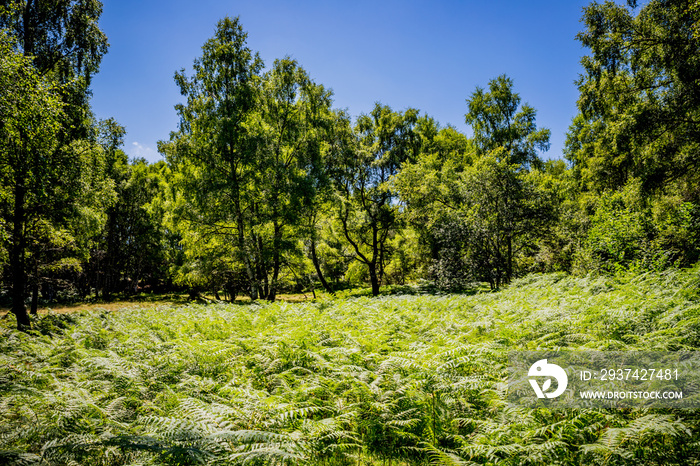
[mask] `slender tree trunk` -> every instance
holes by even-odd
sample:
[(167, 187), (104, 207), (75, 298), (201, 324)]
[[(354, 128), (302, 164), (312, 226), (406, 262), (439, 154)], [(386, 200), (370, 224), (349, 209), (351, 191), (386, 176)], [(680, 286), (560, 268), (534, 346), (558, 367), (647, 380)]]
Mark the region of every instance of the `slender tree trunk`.
[(111, 298), (111, 294), (115, 289), (114, 283), (115, 269), (115, 258), (117, 253), (116, 222), (116, 215), (115, 208), (110, 208), (107, 221), (107, 244), (106, 246), (103, 275), (102, 294), (103, 299), (109, 301)]
[(507, 277), (507, 283), (510, 283), (512, 279), (512, 237), (510, 234), (507, 238), (507, 274), (506, 279)]
[(236, 169), (234, 164), (232, 164), (232, 172), (234, 175), (234, 185), (233, 192), (236, 221), (238, 233), (237, 238), (239, 248), (243, 257), (245, 266), (250, 285), (250, 298), (254, 301), (258, 299), (258, 286), (256, 278), (250, 259), (250, 255), (245, 241), (244, 230), (245, 226), (240, 201), (240, 196)]
[(326, 280), (323, 274), (320, 266), (320, 262), (317, 255), (315, 237), (312, 235), (310, 246), (311, 254), (312, 261), (316, 271), (319, 280), (326, 291), (330, 294), (334, 293), (331, 286)]
[(32, 56), (34, 52), (33, 29), (32, 30), (31, 12), (33, 5), (33, 0), (27, 0), (23, 13), (23, 47), (24, 55), (28, 57)]
[(379, 293), (380, 287), (379, 277), (378, 279), (376, 263), (372, 263), (368, 264), (370, 279), (372, 290), (372, 295), (376, 297)]
[(277, 285), (281, 263), (281, 255), (280, 251), (281, 247), (281, 228), (277, 221), (274, 221), (273, 256), (273, 273), (268, 296), (268, 300), (274, 301), (276, 297)]
[(379, 292), (381, 276), (378, 276), (377, 271), (377, 260), (380, 252), (379, 247), (378, 237), (378, 233), (376, 225), (372, 225), (373, 235), (373, 240), (372, 244), (373, 248), (373, 252), (372, 259), (368, 265), (372, 290), (372, 296), (378, 296)]
[(13, 223), (13, 239), (10, 254), (10, 263), (12, 290), (11, 292), (12, 304), (11, 309), (17, 320), (17, 328), (22, 331), (31, 329), (31, 322), (25, 304), (25, 299), (26, 275), (24, 259), (25, 251), (25, 239), (24, 234), (25, 216), (26, 216), (24, 204), (25, 200), (25, 188), (21, 180), (15, 184), (15, 191)]
[(276, 267), (275, 267), (273, 271), (273, 275), (270, 283), (268, 288), (267, 299), (270, 301), (275, 301), (276, 297), (276, 283), (278, 276), (278, 271)]
[(379, 269), (378, 276), (379, 282), (382, 283), (384, 282), (384, 249), (381, 244), (379, 247), (379, 261), (378, 265)]
[(277, 287), (277, 283), (279, 275), (279, 268), (280, 270), (279, 261), (279, 252), (274, 252), (274, 258), (273, 273), (271, 281), (269, 287), (268, 295), (267, 299), (271, 301), (275, 301), (276, 297)]
[(38, 283), (33, 283), (32, 286), (31, 307), (30, 311), (31, 315), (37, 315), (38, 313), (38, 290), (39, 288)]
[(31, 287), (32, 293), (31, 298), (31, 302), (30, 315), (37, 315), (38, 311), (38, 291), (39, 287), (38, 264), (36, 258), (34, 258), (34, 268), (33, 266), (34, 271), (34, 275)]
[(264, 254), (264, 245), (262, 237), (251, 232), (251, 237), (256, 249), (257, 261), (256, 273), (258, 278), (259, 285), (261, 288), (259, 295), (267, 298), (269, 294), (269, 279), (268, 270)]

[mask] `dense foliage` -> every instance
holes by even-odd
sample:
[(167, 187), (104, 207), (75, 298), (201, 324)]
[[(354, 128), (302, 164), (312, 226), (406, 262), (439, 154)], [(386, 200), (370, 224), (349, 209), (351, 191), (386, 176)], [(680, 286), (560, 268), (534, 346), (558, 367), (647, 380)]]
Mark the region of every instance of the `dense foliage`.
[[(240, 464), (527, 464), (676, 465), (700, 463), (700, 421), (696, 412), (664, 410), (525, 409), (506, 403), (507, 352), (514, 349), (697, 350), (700, 345), (700, 236), (699, 119), (700, 1), (680, 0), (592, 4), (584, 9), (579, 40), (585, 48), (577, 114), (569, 130), (563, 160), (543, 160), (551, 132), (536, 125), (536, 110), (523, 101), (510, 77), (499, 75), (467, 97), (464, 110), (471, 137), (412, 108), (397, 110), (381, 103), (355, 118), (333, 107), (333, 94), (287, 56), (268, 67), (249, 46), (240, 18), (222, 18), (191, 69), (174, 73), (185, 102), (176, 106), (180, 124), (158, 147), (165, 161), (130, 160), (122, 148), (125, 130), (115, 119), (96, 121), (89, 107), (90, 81), (108, 47), (98, 23), (103, 5), (97, 0), (0, 0), (0, 303), (17, 321), (0, 320), (0, 463), (17, 465)], [(32, 317), (41, 302), (107, 300), (147, 292), (183, 292), (218, 303)], [(274, 302), (282, 292), (315, 292), (322, 287), (320, 299), (300, 304)], [(387, 285), (395, 285), (408, 295), (381, 296)]]
[[(700, 257), (700, 183), (697, 176), (697, 117), (698, 3), (685, 0), (656, 0), (643, 4), (593, 3), (584, 9), (579, 40), (587, 51), (579, 81), (579, 111), (569, 130), (563, 160), (544, 160), (542, 155), (549, 147), (550, 130), (536, 126), (536, 112), (516, 91), (516, 84), (504, 74), (475, 89), (465, 102), (465, 122), (473, 129), (471, 138), (415, 109), (395, 110), (381, 103), (355, 118), (333, 108), (332, 91), (314, 81), (298, 62), (287, 57), (275, 61), (269, 69), (247, 44), (247, 35), (238, 17), (221, 20), (188, 74), (184, 68), (174, 75), (185, 101), (176, 106), (181, 124), (158, 146), (166, 162), (130, 161), (121, 148), (125, 130), (115, 120), (95, 121), (89, 109), (89, 83), (107, 49), (107, 40), (97, 24), (103, 7), (95, 0), (57, 2), (9, 1), (0, 3), (0, 25), (3, 31), (0, 161), (0, 264), (2, 271), (1, 301), (14, 310), (19, 327), (30, 327), (24, 301), (35, 311), (39, 302), (114, 297), (152, 291), (174, 291), (231, 300), (240, 295), (274, 300), (280, 292), (327, 291), (369, 285), (376, 296), (384, 285), (429, 282), (440, 290), (470, 290), (485, 282), (495, 289), (531, 272), (607, 273), (692, 266)], [(26, 134), (27, 118), (38, 123)]]
[(0, 456), (5, 464), (90, 465), (163, 464), (492, 464), (521, 465), (580, 464), (620, 465), (697, 464), (700, 453), (700, 419), (695, 411), (570, 409), (558, 410), (520, 408), (506, 403), (507, 352), (518, 349), (558, 348), (597, 350), (697, 350), (700, 346), (700, 269), (621, 275), (611, 278), (575, 278), (562, 273), (532, 276), (519, 280), (500, 292), (471, 295), (413, 295), (345, 298), (300, 304), (283, 303), (142, 308), (47, 316), (39, 321), (32, 335), (3, 328), (0, 343), (0, 417)]

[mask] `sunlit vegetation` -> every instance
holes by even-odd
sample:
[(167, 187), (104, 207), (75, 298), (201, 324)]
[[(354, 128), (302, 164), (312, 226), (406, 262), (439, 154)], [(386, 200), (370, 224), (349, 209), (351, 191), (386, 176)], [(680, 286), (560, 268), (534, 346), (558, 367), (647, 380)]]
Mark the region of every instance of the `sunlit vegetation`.
[(530, 273), (614, 274), (626, 270), (646, 271), (691, 266), (700, 258), (700, 210), (697, 89), (700, 9), (695, 1), (656, 0), (643, 4), (593, 3), (583, 10), (578, 40), (584, 48), (577, 115), (570, 126), (563, 154), (547, 154), (551, 131), (538, 125), (536, 112), (508, 75), (497, 76), (462, 97), (469, 135), (414, 108), (395, 109), (382, 102), (356, 116), (334, 107), (332, 83), (317, 83), (298, 61), (285, 56), (266, 64), (248, 44), (248, 35), (239, 17), (221, 18), (189, 67), (174, 73), (182, 101), (175, 106), (180, 124), (157, 144), (164, 161), (130, 160), (122, 148), (126, 129), (113, 119), (97, 121), (89, 108), (89, 83), (108, 47), (98, 23), (103, 8), (99, 1), (31, 2), (18, 0), (0, 3), (1, 34), (0, 125), (0, 305), (13, 311), (19, 329), (29, 329), (37, 307), (90, 300), (112, 300), (142, 294), (174, 293), (232, 301), (241, 298), (275, 300), (279, 294), (324, 292), (330, 294), (367, 287), (375, 297), (391, 286), (419, 285), (444, 292), (465, 292), (487, 285), (494, 290)]
[[(0, 1), (0, 307), (7, 310), (0, 322), (0, 465), (383, 465), (691, 465), (700, 463), (700, 426), (697, 412), (669, 409), (532, 409), (508, 404), (507, 355), (510, 350), (556, 349), (696, 351), (700, 346), (700, 2), (681, 0), (591, 4), (583, 10), (579, 41), (585, 50), (578, 82), (578, 113), (570, 126), (564, 153), (548, 156), (550, 130), (537, 126), (536, 113), (508, 75), (497, 76), (462, 97), (470, 136), (413, 108), (394, 109), (382, 102), (358, 116), (334, 108), (333, 93), (288, 56), (267, 64), (250, 47), (239, 17), (221, 18), (190, 68), (174, 73), (181, 95), (178, 126), (159, 145), (162, 161), (130, 160), (122, 148), (126, 129), (113, 119), (97, 121), (90, 108), (90, 81), (109, 45), (98, 23), (103, 9), (99, 0)], [(40, 307), (90, 302), (90, 311), (38, 313)], [(114, 304), (120, 297), (140, 302), (137, 307)]]
[(668, 350), (697, 349), (700, 344), (700, 270), (620, 275), (613, 278), (575, 278), (560, 274), (529, 276), (500, 292), (471, 295), (407, 295), (353, 298), (296, 303), (198, 305), (46, 316), (38, 322), (36, 333), (28, 335), (4, 328), (2, 342), (0, 456), (17, 464), (349, 464), (692, 464), (700, 451), (697, 413), (667, 410), (535, 410), (506, 404), (507, 352), (516, 349), (556, 348), (610, 350)]

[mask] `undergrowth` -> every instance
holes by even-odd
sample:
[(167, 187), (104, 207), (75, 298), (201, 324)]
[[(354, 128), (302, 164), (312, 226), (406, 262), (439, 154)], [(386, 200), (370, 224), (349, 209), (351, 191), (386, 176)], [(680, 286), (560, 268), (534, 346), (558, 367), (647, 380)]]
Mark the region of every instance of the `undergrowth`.
[(597, 278), (578, 278), (561, 274), (531, 275), (496, 293), (465, 295), (405, 295), (374, 298), (359, 297), (301, 303), (190, 305), (45, 317), (32, 335), (15, 332), (5, 321), (0, 344), (0, 464), (32, 465), (291, 464), (335, 465), (376, 464), (607, 464), (699, 464), (700, 430), (696, 413), (667, 410), (600, 411), (581, 409), (551, 411), (512, 407), (505, 402), (508, 350), (558, 348), (602, 350), (696, 350), (700, 345), (700, 268), (691, 270)]

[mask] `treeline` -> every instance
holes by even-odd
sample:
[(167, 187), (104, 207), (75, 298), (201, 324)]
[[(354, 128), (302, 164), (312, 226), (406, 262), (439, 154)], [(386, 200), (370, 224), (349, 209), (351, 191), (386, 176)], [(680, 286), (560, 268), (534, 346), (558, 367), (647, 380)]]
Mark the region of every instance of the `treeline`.
[(238, 19), (222, 19), (188, 75), (184, 69), (174, 75), (185, 102), (176, 107), (181, 123), (158, 148), (165, 161), (129, 160), (121, 148), (125, 130), (114, 120), (96, 121), (89, 108), (89, 82), (108, 46), (97, 24), (102, 9), (98, 1), (75, 0), (67, 2), (2, 1), (0, 46), (0, 257), (4, 294), (22, 329), (30, 325), (25, 305), (35, 312), (38, 301), (178, 290), (232, 300), (238, 295), (274, 300), (279, 292), (324, 289), (331, 293), (345, 287), (369, 285), (376, 296), (383, 285), (420, 282), (441, 290), (460, 291), (486, 281), (493, 289), (529, 272), (611, 273), (632, 268), (643, 270), (685, 266), (697, 261), (700, 250), (700, 1), (654, 0), (642, 6), (593, 3), (583, 11), (583, 31), (576, 37), (588, 49), (579, 81), (579, 112), (568, 131), (564, 160), (544, 160), (541, 154), (549, 148), (549, 130), (536, 127), (536, 110), (523, 102), (507, 76), (498, 76), (466, 98), (465, 121), (473, 129), (470, 137), (412, 108), (397, 111), (381, 104), (356, 118), (333, 108), (332, 91), (315, 82), (294, 59), (278, 59), (268, 69), (246, 43), (247, 36)]

